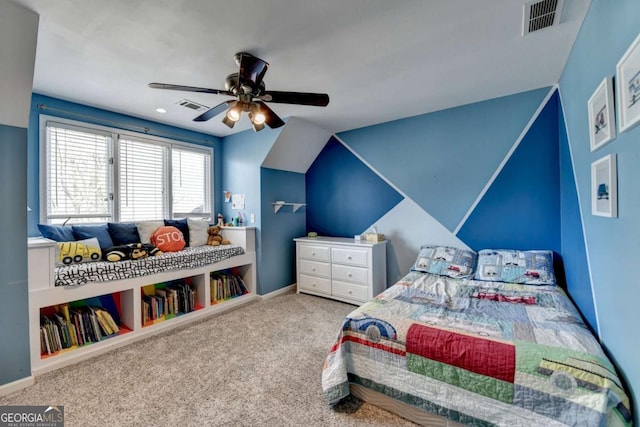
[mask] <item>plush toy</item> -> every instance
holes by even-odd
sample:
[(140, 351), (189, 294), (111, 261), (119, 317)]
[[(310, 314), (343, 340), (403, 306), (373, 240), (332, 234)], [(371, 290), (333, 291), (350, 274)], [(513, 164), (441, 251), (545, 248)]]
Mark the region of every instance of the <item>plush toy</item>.
[(103, 260), (113, 262), (127, 260), (135, 260), (145, 258), (149, 256), (154, 256), (161, 255), (162, 251), (151, 244), (143, 243), (133, 243), (124, 245), (116, 246), (106, 249), (103, 255)]
[(223, 239), (220, 233), (221, 229), (218, 225), (209, 227), (208, 232), (208, 238), (207, 245), (215, 246), (222, 245), (229, 245), (230, 241)]

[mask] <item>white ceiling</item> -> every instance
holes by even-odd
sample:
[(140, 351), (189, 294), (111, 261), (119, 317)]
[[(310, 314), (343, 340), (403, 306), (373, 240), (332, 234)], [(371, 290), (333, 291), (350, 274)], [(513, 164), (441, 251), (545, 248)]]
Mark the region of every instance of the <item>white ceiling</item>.
[[(211, 107), (229, 98), (224, 96), (150, 89), (147, 85), (151, 81), (223, 89), (226, 75), (238, 71), (233, 58), (236, 52), (247, 51), (271, 63), (264, 80), (268, 90), (316, 92), (329, 93), (330, 102), (327, 108), (271, 104), (272, 109), (282, 117), (299, 117), (333, 133), (557, 84), (591, 0), (566, 0), (560, 25), (522, 37), (523, 0), (227, 0), (12, 0), (41, 14), (33, 88), (34, 92), (219, 136), (232, 133), (217, 117), (203, 124), (191, 121), (198, 113), (175, 104), (185, 98)], [(249, 120), (244, 116), (232, 132), (249, 129)], [(155, 112), (156, 107), (165, 107), (169, 113), (162, 115)]]

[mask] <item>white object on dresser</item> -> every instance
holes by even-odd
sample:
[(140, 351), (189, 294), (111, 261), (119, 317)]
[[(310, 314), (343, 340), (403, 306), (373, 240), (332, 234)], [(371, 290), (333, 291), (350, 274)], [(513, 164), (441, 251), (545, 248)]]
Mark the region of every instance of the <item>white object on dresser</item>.
[(330, 237), (302, 237), (293, 239), (296, 243), (297, 285), (297, 292), (327, 297), (349, 303), (359, 305), (374, 297), (386, 289), (386, 241), (378, 242), (372, 242), (356, 241), (352, 238)]
[[(256, 287), (255, 227), (223, 227), (222, 232), (223, 237), (244, 248), (245, 253), (205, 266), (165, 272), (145, 276), (99, 283), (93, 283), (75, 287), (62, 286), (54, 287), (55, 252), (57, 243), (43, 238), (28, 238), (29, 289), (29, 322), (31, 365), (32, 374), (39, 374), (86, 359), (140, 339), (257, 300)], [(50, 356), (41, 356), (40, 329), (40, 315), (43, 310), (49, 310), (56, 305), (83, 300), (104, 295), (117, 296), (121, 305), (119, 316), (121, 320), (121, 330), (119, 335), (91, 344), (60, 351)], [(184, 278), (189, 278), (197, 293), (197, 310), (147, 326), (142, 324), (141, 295), (145, 286)], [(212, 299), (209, 273), (233, 268), (242, 278), (250, 293), (216, 304)]]

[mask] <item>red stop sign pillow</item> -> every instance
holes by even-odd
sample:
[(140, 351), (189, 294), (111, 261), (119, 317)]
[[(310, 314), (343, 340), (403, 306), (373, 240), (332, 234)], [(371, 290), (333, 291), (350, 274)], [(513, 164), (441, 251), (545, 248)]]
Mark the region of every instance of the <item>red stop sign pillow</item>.
[(182, 250), (185, 246), (185, 240), (181, 231), (177, 228), (173, 226), (161, 226), (153, 233), (150, 239), (151, 243), (162, 251), (165, 252), (172, 252)]

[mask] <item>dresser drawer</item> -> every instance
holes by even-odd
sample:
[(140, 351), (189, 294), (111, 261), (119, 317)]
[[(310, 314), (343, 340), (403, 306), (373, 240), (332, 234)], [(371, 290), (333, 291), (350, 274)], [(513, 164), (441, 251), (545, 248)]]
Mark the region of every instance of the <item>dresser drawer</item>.
[(332, 275), (331, 277), (335, 280), (357, 283), (366, 285), (368, 282), (368, 269), (363, 268), (344, 265), (333, 264), (331, 269)]
[(330, 248), (327, 246), (325, 246), (301, 245), (298, 246), (298, 254), (299, 258), (301, 258), (319, 261), (323, 261), (330, 262)]
[(358, 266), (368, 267), (367, 258), (368, 251), (360, 249), (342, 248), (332, 248), (331, 251), (332, 262), (335, 263), (346, 264)]
[(336, 296), (364, 302), (368, 299), (368, 287), (363, 285), (359, 285), (351, 283), (347, 283), (334, 280), (332, 283), (331, 290), (332, 295)]
[(331, 269), (330, 264), (326, 263), (319, 262), (300, 259), (298, 266), (300, 274), (305, 274), (329, 278), (331, 277)]
[(300, 274), (297, 285), (299, 289), (312, 291), (322, 293), (329, 295), (331, 294), (331, 283), (330, 279), (326, 278), (310, 276), (304, 274)]

